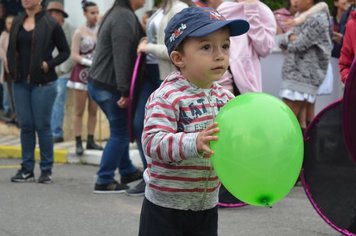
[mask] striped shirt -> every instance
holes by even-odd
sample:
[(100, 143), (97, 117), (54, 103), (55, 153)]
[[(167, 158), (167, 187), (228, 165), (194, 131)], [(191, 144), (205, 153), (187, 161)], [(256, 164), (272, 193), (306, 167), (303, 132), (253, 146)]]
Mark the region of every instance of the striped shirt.
[(219, 110), (234, 96), (229, 92), (216, 83), (213, 84), (209, 93), (191, 83), (178, 72), (174, 72), (167, 77), (156, 91), (149, 97), (146, 107), (142, 142), (148, 165), (146, 172), (147, 182), (145, 194), (146, 198), (155, 204), (164, 207), (183, 210), (192, 210), (196, 211), (209, 209), (215, 207), (217, 203), (220, 184), (219, 180), (211, 165), (210, 158), (201, 158), (197, 151), (196, 140), (198, 133), (203, 130), (212, 123)]

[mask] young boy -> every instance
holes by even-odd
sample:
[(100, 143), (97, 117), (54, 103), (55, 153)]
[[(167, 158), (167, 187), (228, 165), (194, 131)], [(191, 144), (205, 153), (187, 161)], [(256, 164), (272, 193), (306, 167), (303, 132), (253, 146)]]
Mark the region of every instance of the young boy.
[(217, 139), (218, 128), (214, 118), (223, 105), (233, 98), (232, 94), (216, 83), (227, 70), (229, 63), (229, 37), (244, 34), (249, 29), (249, 25), (246, 21), (240, 20), (227, 21), (215, 10), (211, 8), (190, 7), (183, 10), (174, 16), (167, 25), (165, 32), (165, 43), (172, 62), (177, 67), (178, 71), (171, 74), (165, 79), (160, 87), (150, 97), (146, 105), (146, 113), (142, 141), (148, 164), (145, 174), (146, 185), (145, 196), (141, 213), (139, 235), (166, 235), (217, 235), (217, 203), (220, 184), (219, 180), (211, 165), (210, 156), (214, 153), (209, 147), (209, 142)]

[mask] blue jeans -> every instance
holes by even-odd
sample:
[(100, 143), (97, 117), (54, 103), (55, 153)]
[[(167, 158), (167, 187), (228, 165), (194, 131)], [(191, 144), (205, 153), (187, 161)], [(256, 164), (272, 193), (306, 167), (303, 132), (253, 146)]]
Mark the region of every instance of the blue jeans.
[(56, 82), (57, 90), (57, 95), (54, 102), (52, 114), (51, 119), (51, 123), (52, 133), (53, 137), (62, 137), (63, 139), (63, 125), (65, 106), (67, 94), (67, 83), (69, 78), (67, 74), (63, 76), (58, 78)]
[(53, 143), (50, 122), (53, 104), (56, 96), (56, 83), (51, 83), (44, 86), (35, 86), (23, 81), (13, 84), (14, 97), (17, 119), (18, 119), (21, 131), (20, 135), (21, 139), (22, 157), (22, 167), (29, 171), (33, 171), (35, 163), (36, 132), (38, 136), (41, 160), (40, 161), (40, 167), (42, 171), (47, 170), (51, 170), (53, 165)]
[(147, 162), (143, 151), (141, 139), (142, 138), (143, 126), (145, 110), (145, 106), (148, 99), (152, 92), (153, 92), (160, 86), (161, 82), (159, 72), (158, 64), (146, 64), (146, 72), (143, 79), (136, 106), (134, 121), (133, 126), (134, 124), (134, 131), (135, 139), (141, 159), (145, 170), (147, 167)]
[(3, 84), (3, 101), (2, 99), (3, 104), (1, 105), (3, 105), (3, 109), (5, 113), (10, 113), (11, 111), (10, 100), (7, 82), (4, 81)]
[(121, 109), (116, 103), (120, 98), (121, 96), (119, 92), (114, 93), (100, 88), (96, 87), (89, 80), (88, 85), (88, 91), (90, 95), (102, 110), (106, 116), (109, 122), (110, 132), (110, 136), (105, 147), (103, 152), (99, 169), (97, 173), (97, 184), (108, 184), (113, 182), (116, 168), (118, 168), (120, 175), (123, 176), (136, 172), (137, 168), (132, 163), (129, 156), (129, 140), (127, 115), (127, 109)]

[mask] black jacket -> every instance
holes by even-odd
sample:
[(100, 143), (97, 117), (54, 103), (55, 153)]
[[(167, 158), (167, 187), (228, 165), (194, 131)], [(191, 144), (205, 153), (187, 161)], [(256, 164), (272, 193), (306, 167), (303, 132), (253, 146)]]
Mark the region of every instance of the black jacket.
[[(65, 61), (70, 55), (70, 50), (61, 26), (49, 15), (44, 10), (35, 15), (35, 27), (32, 36), (32, 43), (29, 73), (27, 77), (27, 81), (32, 84), (38, 85), (42, 85), (57, 79), (57, 76), (55, 72), (55, 67)], [(26, 14), (22, 14), (15, 18), (10, 34), (9, 45), (7, 53), (7, 57), (10, 74), (12, 79), (16, 82), (21, 80), (20, 76), (19, 53), (17, 46), (17, 42), (18, 34), (26, 18)], [(44, 73), (42, 69), (42, 63), (43, 61), (47, 62), (49, 69), (48, 73)], [(58, 49), (59, 53), (55, 58), (52, 57), (52, 53), (55, 47)]]

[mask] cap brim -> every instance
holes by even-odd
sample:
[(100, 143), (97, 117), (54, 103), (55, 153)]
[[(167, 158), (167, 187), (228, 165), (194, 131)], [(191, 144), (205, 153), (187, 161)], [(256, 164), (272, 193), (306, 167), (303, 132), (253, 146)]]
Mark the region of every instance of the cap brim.
[(249, 30), (249, 24), (246, 20), (237, 19), (235, 20), (217, 21), (211, 24), (209, 24), (189, 34), (189, 37), (203, 37), (218, 30), (223, 27), (228, 26), (230, 29), (230, 36), (236, 36), (241, 35), (245, 33)]

